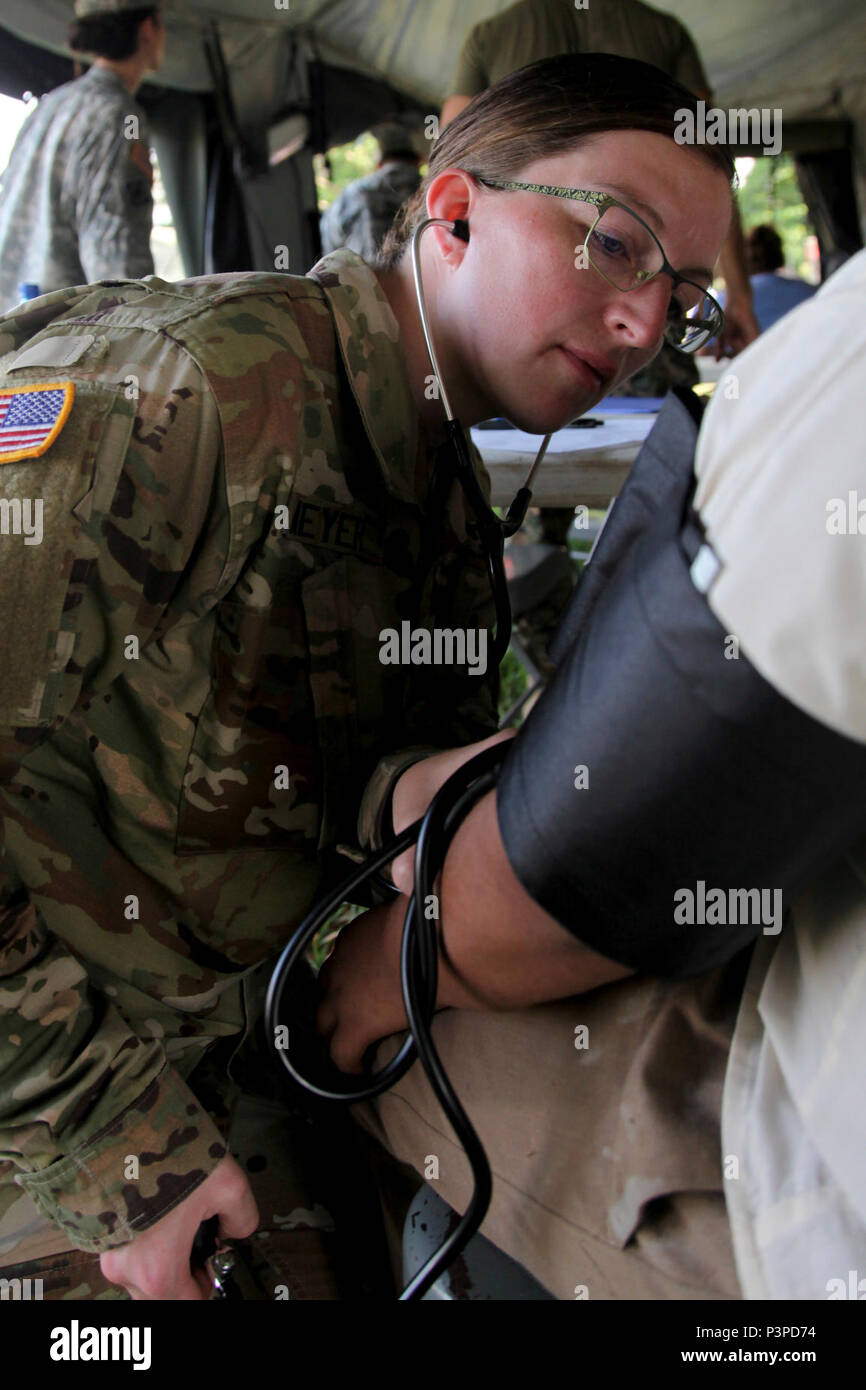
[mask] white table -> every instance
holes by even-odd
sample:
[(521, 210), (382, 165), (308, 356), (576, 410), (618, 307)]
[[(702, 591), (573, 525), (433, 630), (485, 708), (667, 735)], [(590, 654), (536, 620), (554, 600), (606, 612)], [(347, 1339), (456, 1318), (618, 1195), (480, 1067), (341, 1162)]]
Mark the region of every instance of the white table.
[[(618, 494), (646, 436), (657, 418), (655, 414), (606, 414), (599, 409), (589, 412), (591, 418), (604, 418), (603, 426), (587, 429), (565, 429), (554, 435), (534, 481), (532, 506), (571, 507), (582, 503), (590, 507), (606, 508), (612, 498)], [(471, 434), (490, 474), (493, 504), (507, 506), (523, 482), (542, 442), (542, 437), (515, 430), (472, 429)]]

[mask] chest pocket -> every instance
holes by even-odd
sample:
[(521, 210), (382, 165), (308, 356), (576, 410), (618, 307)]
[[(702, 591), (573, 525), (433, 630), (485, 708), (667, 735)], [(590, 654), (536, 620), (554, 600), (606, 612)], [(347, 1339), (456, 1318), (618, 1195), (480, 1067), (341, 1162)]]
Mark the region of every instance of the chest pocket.
[[(77, 645), (80, 604), (99, 553), (100, 525), (111, 507), (132, 431), (133, 413), (116, 386), (75, 381), (71, 411), (53, 443), (39, 456), (0, 463), (0, 585), (6, 616), (0, 626), (0, 726), (38, 728), (71, 711), (81, 688), (81, 669), (70, 662)], [(28, 382), (9, 375), (5, 389), (26, 390)]]

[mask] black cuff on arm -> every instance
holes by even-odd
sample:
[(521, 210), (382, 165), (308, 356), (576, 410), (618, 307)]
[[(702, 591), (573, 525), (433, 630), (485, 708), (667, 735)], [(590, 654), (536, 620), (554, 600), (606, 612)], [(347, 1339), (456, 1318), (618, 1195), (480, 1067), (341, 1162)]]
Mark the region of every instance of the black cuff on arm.
[(657, 516), (601, 592), (587, 622), (508, 754), (497, 792), (499, 826), (510, 863), (531, 898), (593, 950), (641, 972), (682, 979), (722, 964), (762, 931), (776, 934), (792, 894), (847, 847), (866, 825), (866, 748), (798, 710), (760, 676), (742, 653), (732, 658), (728, 637), (693, 584), (676, 514)]

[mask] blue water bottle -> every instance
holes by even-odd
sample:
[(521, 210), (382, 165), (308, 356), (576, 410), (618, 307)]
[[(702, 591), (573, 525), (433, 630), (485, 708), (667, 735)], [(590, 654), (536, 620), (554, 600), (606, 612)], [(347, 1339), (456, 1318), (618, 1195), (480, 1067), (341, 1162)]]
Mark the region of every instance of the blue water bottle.
[(25, 301), (37, 298), (41, 293), (40, 288), (37, 284), (30, 282), (24, 282), (19, 284), (18, 291), (21, 300)]

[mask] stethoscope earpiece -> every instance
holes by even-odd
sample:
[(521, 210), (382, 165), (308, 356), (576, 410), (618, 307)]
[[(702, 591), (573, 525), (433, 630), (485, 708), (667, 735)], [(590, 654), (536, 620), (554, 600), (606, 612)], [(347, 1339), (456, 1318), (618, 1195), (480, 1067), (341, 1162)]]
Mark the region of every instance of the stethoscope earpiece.
[(468, 243), (470, 239), (469, 226), (468, 221), (461, 219), (456, 219), (452, 226), (452, 233), (465, 242)]

